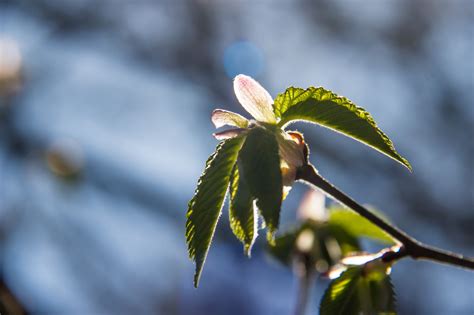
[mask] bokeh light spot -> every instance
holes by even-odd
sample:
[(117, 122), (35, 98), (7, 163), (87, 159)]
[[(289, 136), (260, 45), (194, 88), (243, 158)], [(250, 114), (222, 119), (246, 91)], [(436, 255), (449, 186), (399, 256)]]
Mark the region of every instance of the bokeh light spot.
[(227, 75), (232, 78), (239, 74), (244, 74), (255, 77), (259, 75), (263, 69), (264, 63), (264, 59), (263, 54), (257, 46), (248, 41), (237, 41), (228, 46), (224, 52), (223, 61), (225, 70)]
[(20, 50), (16, 41), (12, 39), (4, 37), (0, 37), (0, 96), (7, 96), (19, 90), (20, 86), (20, 79), (22, 63), (22, 59)]

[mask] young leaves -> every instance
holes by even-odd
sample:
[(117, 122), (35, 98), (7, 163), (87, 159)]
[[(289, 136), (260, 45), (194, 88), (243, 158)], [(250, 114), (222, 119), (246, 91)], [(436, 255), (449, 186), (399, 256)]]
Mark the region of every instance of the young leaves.
[(278, 125), (283, 127), (294, 121), (305, 121), (315, 123), (341, 133), (357, 140), (377, 150), (402, 164), (411, 170), (410, 163), (396, 151), (392, 142), (383, 131), (379, 129), (371, 115), (362, 108), (357, 106), (346, 98), (337, 95), (321, 87), (316, 88), (312, 87), (305, 90), (300, 88), (290, 87), (283, 93), (278, 95), (274, 102), (274, 111), (276, 116), (280, 118)]
[[(369, 113), (347, 100), (321, 88), (310, 88), (306, 90), (290, 87), (273, 102), (268, 92), (250, 77), (240, 75), (233, 81), (237, 98), (256, 120), (250, 121), (240, 115), (223, 110), (215, 110), (212, 115), (212, 120), (217, 128), (227, 125), (238, 127), (220, 132), (213, 135), (219, 140), (223, 140), (218, 146), (215, 153), (208, 159), (205, 170), (199, 181), (195, 194), (188, 206), (186, 229), (186, 239), (190, 258), (196, 262), (196, 270), (194, 282), (197, 286), (229, 185), (230, 191), (229, 218), (232, 230), (239, 240), (244, 243), (244, 251), (248, 256), (257, 234), (257, 219), (259, 214), (263, 217), (271, 240), (278, 227), (283, 193), (283, 184), (287, 188), (291, 186), (304, 167), (308, 165), (308, 149), (302, 136), (298, 133), (286, 132), (283, 128), (292, 121), (303, 120), (322, 125), (358, 140), (376, 149), (410, 168), (409, 163), (396, 152), (391, 141), (377, 126)], [(310, 252), (314, 257), (327, 256), (326, 260), (330, 263), (334, 262), (336, 256), (344, 255), (359, 248), (357, 236), (367, 236), (389, 242), (386, 236), (381, 234), (358, 217), (344, 215), (340, 217), (335, 215), (330, 221), (319, 226), (318, 230), (304, 229), (294, 238), (288, 240), (292, 247), (298, 244), (299, 236), (306, 235), (323, 242), (312, 242), (316, 247)], [(326, 243), (339, 243), (338, 255), (329, 255), (330, 246)], [(352, 225), (357, 221), (358, 229), (352, 229), (347, 225), (350, 220)]]
[(186, 231), (186, 237), (189, 255), (196, 263), (196, 270), (194, 284), (198, 285), (200, 276), (215, 230), (229, 184), (231, 197), (229, 211), (231, 228), (238, 239), (244, 243), (244, 250), (248, 256), (257, 234), (257, 214), (254, 208), (254, 200), (271, 234), (275, 232), (278, 227), (280, 210), (282, 199), (282, 183), (278, 143), (274, 132), (263, 127), (257, 126), (247, 130), (246, 135), (222, 141), (218, 146), (215, 153), (208, 159), (205, 170), (199, 181), (195, 194), (189, 204), (187, 216)]
[(383, 314), (396, 314), (395, 303), (395, 293), (389, 276), (382, 270), (366, 270), (366, 265), (362, 265), (349, 268), (330, 284), (323, 297), (320, 306), (320, 315)]
[(272, 235), (277, 230), (279, 223), (280, 210), (282, 201), (282, 178), (280, 168), (280, 160), (278, 144), (274, 133), (262, 127), (257, 126), (249, 130), (246, 139), (239, 156), (239, 174), (244, 177), (249, 189), (250, 193), (256, 200), (256, 204), (262, 215), (268, 228), (268, 232)]
[(186, 240), (188, 247), (189, 257), (195, 261), (196, 267), (194, 282), (195, 287), (197, 287), (201, 273), (221, 211), (224, 200), (229, 184), (230, 176), (236, 162), (239, 151), (244, 141), (244, 137), (237, 137), (220, 142), (217, 147), (215, 153), (210, 156), (206, 163), (206, 167), (198, 182), (197, 188), (194, 196), (189, 203), (188, 207), (186, 227)]
[(342, 228), (349, 233), (355, 237), (364, 237), (368, 238), (387, 244), (394, 244), (395, 240), (381, 229), (377, 226), (358, 214), (348, 209), (340, 207), (334, 207), (329, 210), (329, 218), (328, 222), (330, 226), (337, 226)]
[(238, 162), (234, 168), (233, 174), (231, 180), (230, 193), (229, 216), (230, 225), (234, 234), (244, 245), (244, 251), (247, 256), (250, 256), (251, 248), (257, 235), (257, 225), (258, 215), (256, 209), (253, 205), (254, 201), (246, 182), (239, 172)]

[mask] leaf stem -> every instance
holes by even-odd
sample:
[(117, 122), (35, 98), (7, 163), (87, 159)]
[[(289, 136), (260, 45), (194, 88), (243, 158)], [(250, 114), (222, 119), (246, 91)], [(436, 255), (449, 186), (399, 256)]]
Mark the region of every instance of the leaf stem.
[(355, 201), (321, 176), (311, 164), (306, 164), (299, 169), (297, 173), (296, 179), (311, 184), (320, 189), (356, 212), (376, 225), (402, 244), (402, 248), (398, 254), (391, 258), (391, 260), (397, 260), (404, 257), (410, 257), (414, 259), (424, 259), (474, 270), (474, 259), (462, 255), (439, 249), (423, 244), (406, 233), (397, 227), (386, 221)]

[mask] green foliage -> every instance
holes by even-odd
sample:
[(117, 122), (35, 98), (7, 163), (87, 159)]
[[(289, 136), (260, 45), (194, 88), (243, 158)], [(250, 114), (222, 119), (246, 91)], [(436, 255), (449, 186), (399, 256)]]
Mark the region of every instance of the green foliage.
[(347, 255), (355, 252), (359, 252), (361, 249), (360, 243), (358, 237), (347, 231), (344, 227), (335, 224), (325, 223), (327, 233), (325, 234), (335, 239), (339, 245), (341, 254), (343, 257)]
[[(229, 217), (231, 229), (235, 235), (244, 245), (244, 252), (249, 255), (258, 231), (257, 226), (258, 216), (262, 215), (271, 242), (279, 226), (280, 212), (283, 196), (283, 181), (281, 167), (282, 160), (295, 167), (284, 174), (291, 178), (287, 181), (293, 183), (296, 167), (307, 162), (308, 149), (301, 135), (292, 135), (297, 141), (290, 141), (290, 148), (282, 144), (288, 135), (282, 135), (283, 128), (291, 122), (300, 120), (315, 123), (351, 137), (385, 154), (411, 169), (409, 162), (398, 154), (389, 138), (379, 129), (370, 114), (347, 99), (322, 88), (313, 88), (303, 89), (291, 87), (275, 99), (273, 108), (278, 124), (259, 121), (250, 123), (240, 115), (222, 110), (213, 111), (212, 119), (217, 128), (226, 125), (235, 125), (241, 128), (219, 133), (220, 138), (231, 135), (241, 135), (221, 142), (208, 160), (204, 171), (199, 180), (195, 193), (188, 206), (186, 229), (186, 239), (189, 255), (196, 263), (194, 283), (197, 287), (227, 192), (230, 185)], [(308, 220), (289, 232), (277, 238), (269, 250), (282, 262), (289, 264), (294, 254), (303, 255), (306, 260), (308, 268), (313, 268), (318, 262), (323, 261), (329, 266), (336, 264), (341, 257), (350, 253), (360, 251), (358, 237), (367, 237), (385, 243), (394, 243), (391, 238), (367, 220), (352, 212), (338, 209), (331, 211), (328, 222), (319, 222)], [(261, 87), (254, 83), (254, 90), (247, 91), (250, 96), (255, 95)], [(259, 104), (246, 104), (247, 108), (253, 108)], [(305, 160), (301, 161), (301, 153), (302, 149)], [(245, 101), (256, 101), (252, 97)], [(270, 96), (265, 92), (265, 97)]]
[(350, 267), (330, 284), (323, 297), (320, 306), (320, 315), (326, 315), (377, 314), (396, 314), (395, 301), (395, 293), (389, 276), (382, 270), (368, 270), (367, 265)]
[(311, 247), (304, 253), (307, 257), (310, 265), (314, 266), (319, 261), (324, 261), (328, 267), (333, 265), (339, 261), (341, 255), (345, 255), (351, 252), (355, 252), (360, 251), (359, 243), (356, 237), (346, 232), (343, 228), (336, 225), (332, 226), (324, 222), (318, 222), (311, 220), (307, 220), (298, 227), (290, 229), (285, 233), (276, 237), (274, 244), (270, 244), (268, 250), (272, 256), (285, 265), (291, 265), (294, 255), (301, 254), (302, 249), (298, 247), (298, 238), (304, 233), (311, 233), (313, 241)]
[(251, 248), (257, 235), (257, 225), (258, 215), (254, 206), (253, 198), (246, 182), (242, 176), (240, 176), (238, 164), (235, 165), (232, 177), (230, 188), (230, 196), (229, 213), (230, 225), (234, 234), (244, 245), (244, 251), (247, 256), (250, 256)]
[(229, 184), (231, 172), (236, 162), (238, 153), (245, 139), (241, 137), (226, 140), (219, 143), (214, 154), (211, 155), (207, 161), (205, 169), (198, 182), (194, 197), (190, 201), (188, 206), (186, 228), (186, 240), (188, 247), (189, 257), (195, 261), (196, 265), (196, 270), (193, 284), (197, 287), (201, 273), (221, 211), (224, 200)]
[(371, 147), (399, 162), (411, 170), (410, 163), (396, 151), (392, 142), (381, 129), (379, 129), (371, 115), (364, 109), (355, 105), (348, 99), (337, 95), (321, 87), (316, 88), (312, 87), (305, 90), (300, 88), (290, 87), (283, 93), (278, 95), (274, 102), (274, 114), (281, 119), (278, 124), (281, 128), (294, 121), (305, 121), (315, 123), (341, 133), (345, 135), (353, 138)]
[(340, 207), (332, 207), (329, 211), (329, 218), (328, 223), (332, 226), (337, 226), (343, 229), (348, 233), (356, 237), (364, 237), (372, 239), (382, 243), (389, 244), (394, 244), (395, 242), (393, 238), (377, 226), (365, 218), (354, 212), (346, 208)]
[[(270, 254), (279, 261), (286, 265), (290, 265), (294, 254), (298, 252), (297, 245), (297, 240), (299, 235), (304, 231), (311, 231), (315, 240), (313, 248), (308, 254), (313, 262), (321, 259), (325, 260), (329, 266), (333, 265), (338, 262), (340, 258), (361, 251), (359, 242), (359, 238), (368, 238), (384, 244), (394, 244), (395, 242), (391, 237), (378, 227), (363, 217), (348, 209), (338, 206), (334, 206), (328, 209), (329, 216), (326, 222), (320, 222), (309, 219), (299, 225), (276, 237), (274, 244), (268, 247)], [(342, 257), (335, 257), (329, 253), (334, 252), (334, 248), (330, 249), (329, 246), (338, 246), (335, 252), (340, 252)]]
[(267, 227), (270, 234), (272, 234), (277, 230), (279, 223), (280, 210), (282, 201), (282, 178), (280, 168), (280, 160), (278, 144), (274, 133), (266, 128), (257, 126), (249, 130), (246, 140), (241, 150), (239, 157), (239, 174), (244, 177), (251, 194), (256, 200), (256, 204), (265, 221)]
[(292, 256), (294, 252), (296, 239), (300, 231), (299, 227), (298, 229), (293, 229), (283, 234), (276, 237), (273, 243), (269, 244), (268, 248), (268, 252), (276, 259), (281, 263), (288, 266), (291, 265), (292, 260)]

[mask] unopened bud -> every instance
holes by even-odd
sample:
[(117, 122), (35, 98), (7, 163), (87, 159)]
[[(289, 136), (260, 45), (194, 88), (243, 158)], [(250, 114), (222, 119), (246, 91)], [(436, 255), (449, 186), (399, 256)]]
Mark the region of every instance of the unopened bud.
[(280, 164), (282, 176), (283, 186), (291, 187), (295, 180), (296, 176), (297, 169), (305, 164), (305, 159), (304, 150), (305, 146), (303, 138), (301, 134), (297, 133), (287, 133), (283, 131), (277, 135), (277, 138), (279, 146), (280, 160)]

